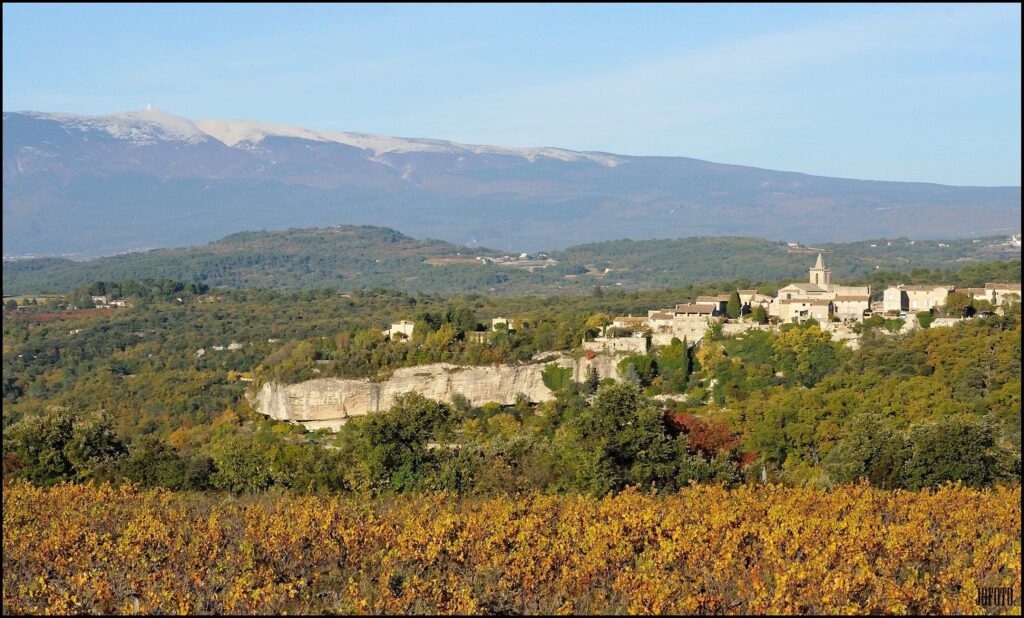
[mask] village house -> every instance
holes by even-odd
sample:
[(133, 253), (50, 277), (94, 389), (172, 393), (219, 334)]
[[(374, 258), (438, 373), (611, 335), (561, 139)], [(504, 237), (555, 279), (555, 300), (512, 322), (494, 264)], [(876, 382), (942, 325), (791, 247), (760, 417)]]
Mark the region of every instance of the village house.
[(953, 290), (953, 286), (934, 286), (922, 285), (920, 286), (913, 285), (909, 286), (903, 286), (903, 290), (906, 295), (908, 306), (908, 310), (913, 312), (929, 310), (941, 306), (945, 305), (949, 293)]
[(674, 319), (697, 319), (706, 320), (715, 316), (717, 310), (716, 305), (708, 303), (699, 303), (690, 303), (678, 304), (674, 307), (673, 312)]
[(491, 331), (470, 331), (465, 333), (466, 340), (473, 343), (485, 344), (489, 342), (493, 334)]
[(903, 312), (915, 312), (928, 311), (934, 308), (945, 305), (947, 296), (955, 289), (951, 286), (937, 285), (901, 285), (888, 287), (883, 293), (884, 310), (888, 313)]
[(836, 295), (833, 301), (833, 310), (834, 316), (846, 321), (861, 321), (866, 313), (870, 313), (870, 295)]
[(901, 288), (897, 286), (891, 286), (883, 291), (883, 312), (889, 314), (898, 314), (904, 310), (904, 294)]
[(741, 312), (745, 314), (751, 312), (755, 307), (760, 306), (768, 313), (773, 297), (764, 294), (760, 294), (755, 290), (737, 290), (741, 306)]
[(414, 330), (414, 322), (407, 320), (401, 320), (391, 324), (390, 328), (381, 332), (385, 338), (393, 340), (398, 339), (406, 339), (411, 338)]
[[(671, 336), (681, 339), (685, 338), (692, 341), (701, 336), (708, 329), (710, 324), (715, 318), (716, 309), (714, 305), (697, 303), (687, 303), (685, 304), (677, 304), (672, 311), (673, 317)], [(656, 342), (661, 343), (661, 338), (656, 338)]]
[(727, 295), (706, 295), (698, 296), (696, 300), (696, 304), (708, 304), (714, 306), (714, 315), (723, 315), (726, 313), (727, 307), (729, 301), (730, 295), (726, 294)]
[(952, 292), (960, 294), (968, 297), (975, 301), (986, 301), (991, 303), (995, 306), (1001, 305), (1010, 300), (1015, 300), (1019, 302), (1021, 295), (1019, 283), (986, 283), (984, 287), (955, 288)]
[(647, 317), (641, 316), (630, 316), (619, 316), (614, 318), (610, 326), (613, 328), (630, 332), (634, 334), (641, 333), (648, 327), (648, 321)]
[(496, 317), (491, 319), (491, 330), (498, 330), (499, 325), (503, 324), (508, 331), (512, 331), (516, 330), (517, 324), (517, 320), (503, 317)]
[(985, 291), (986, 299), (993, 303), (993, 305), (1002, 305), (1012, 300), (1018, 302), (1021, 300), (1021, 283), (985, 283)]
[(782, 323), (800, 323), (812, 318), (821, 323), (827, 322), (832, 311), (832, 301), (827, 298), (785, 298), (777, 301), (776, 308), (778, 312), (777, 316)]
[(987, 300), (986, 289), (983, 287), (978, 288), (972, 287), (966, 288), (956, 288), (952, 291), (954, 293), (966, 296), (973, 300)]
[(648, 310), (647, 325), (654, 333), (668, 333), (672, 332), (674, 314), (669, 310)]

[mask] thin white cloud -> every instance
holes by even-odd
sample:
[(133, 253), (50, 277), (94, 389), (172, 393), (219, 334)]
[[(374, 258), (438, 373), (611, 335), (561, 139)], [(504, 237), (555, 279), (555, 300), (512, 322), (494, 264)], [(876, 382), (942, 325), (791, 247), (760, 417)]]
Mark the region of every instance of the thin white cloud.
[[(868, 16), (852, 17), (714, 46), (635, 66), (626, 70), (554, 84), (539, 84), (527, 89), (493, 95), (505, 98), (512, 97), (523, 103), (533, 102), (549, 108), (552, 104), (591, 100), (606, 101), (626, 98), (633, 102), (682, 86), (697, 85), (707, 88), (739, 79), (766, 81), (782, 73), (863, 57), (909, 51), (925, 52), (948, 49), (958, 39), (970, 34), (977, 34), (1007, 19), (1007, 10), (989, 10), (985, 7), (946, 7), (893, 14), (887, 11)], [(689, 111), (708, 111), (716, 105), (705, 104)]]

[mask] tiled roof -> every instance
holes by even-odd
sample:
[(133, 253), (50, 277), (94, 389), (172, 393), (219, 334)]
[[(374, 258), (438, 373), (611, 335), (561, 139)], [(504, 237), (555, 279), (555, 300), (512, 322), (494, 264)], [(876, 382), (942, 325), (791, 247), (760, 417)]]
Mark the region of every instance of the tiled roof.
[(915, 291), (932, 292), (940, 289), (945, 290), (952, 290), (952, 286), (938, 285), (903, 285), (898, 288), (904, 291)]
[(811, 292), (824, 293), (828, 291), (825, 287), (819, 286), (815, 284), (803, 282), (798, 282), (786, 286), (782, 289), (793, 287), (805, 292)]
[(714, 305), (695, 303), (688, 304), (677, 304), (674, 310), (675, 313), (705, 313), (709, 314), (713, 313), (715, 308)]

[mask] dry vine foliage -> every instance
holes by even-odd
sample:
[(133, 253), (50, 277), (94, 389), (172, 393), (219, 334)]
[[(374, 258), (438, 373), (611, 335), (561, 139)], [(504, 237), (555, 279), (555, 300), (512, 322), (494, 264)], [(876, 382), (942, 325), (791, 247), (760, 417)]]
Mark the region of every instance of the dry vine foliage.
[(1020, 608), (984, 608), (976, 604), (978, 586), (1010, 586), (1019, 600), (1021, 581), (1021, 492), (1019, 487), (977, 491), (954, 486), (917, 493), (848, 485), (832, 492), (776, 486), (744, 487), (732, 491), (701, 485), (664, 497), (629, 490), (600, 500), (572, 495), (460, 500), (446, 493), (371, 501), (351, 498), (286, 495), (246, 499), (111, 486), (62, 485), (46, 490), (22, 483), (3, 488), (3, 613), (684, 613), (949, 613), (1020, 612)]

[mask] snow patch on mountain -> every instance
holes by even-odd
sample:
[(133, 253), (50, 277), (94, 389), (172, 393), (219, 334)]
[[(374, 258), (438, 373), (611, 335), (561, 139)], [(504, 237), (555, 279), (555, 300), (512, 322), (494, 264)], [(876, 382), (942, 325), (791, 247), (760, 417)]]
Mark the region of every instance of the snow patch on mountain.
[(86, 131), (93, 130), (103, 131), (114, 137), (144, 144), (172, 140), (196, 143), (212, 139), (234, 148), (251, 148), (268, 137), (285, 137), (343, 144), (367, 151), (371, 159), (383, 162), (382, 155), (419, 152), (456, 154), (499, 155), (521, 157), (531, 162), (541, 157), (569, 162), (582, 161), (613, 167), (625, 162), (626, 158), (606, 153), (580, 152), (556, 148), (517, 148), (494, 146), (460, 144), (436, 139), (404, 138), (349, 132), (321, 132), (290, 125), (284, 125), (244, 120), (191, 120), (175, 116), (157, 109), (148, 109), (105, 116), (88, 116), (58, 113), (24, 112), (34, 117), (59, 121), (66, 129)]
[(102, 116), (88, 116), (60, 113), (27, 112), (27, 114), (37, 118), (59, 121), (66, 130), (71, 129), (83, 131), (103, 131), (116, 138), (142, 143), (151, 143), (156, 140), (165, 141), (183, 141), (196, 144), (211, 138), (190, 120), (172, 115), (157, 109), (149, 109)]
[(243, 143), (256, 144), (270, 136), (290, 137), (317, 141), (327, 141), (318, 133), (298, 127), (266, 123), (255, 121), (227, 120), (198, 120), (194, 123), (208, 135), (228, 146), (233, 147)]
[(374, 160), (380, 160), (381, 155), (391, 153), (427, 152), (457, 154), (470, 153), (479, 155), (490, 154), (522, 157), (532, 162), (541, 156), (565, 161), (589, 161), (612, 167), (624, 162), (624, 158), (604, 153), (578, 152), (555, 148), (516, 148), (461, 144), (440, 140), (416, 138), (403, 138), (379, 135), (347, 132), (320, 132), (289, 125), (280, 125), (241, 120), (199, 120), (194, 123), (212, 137), (231, 147), (244, 143), (255, 144), (269, 136), (291, 137), (318, 141), (339, 143), (372, 152)]

